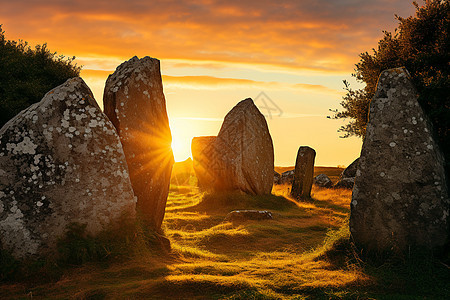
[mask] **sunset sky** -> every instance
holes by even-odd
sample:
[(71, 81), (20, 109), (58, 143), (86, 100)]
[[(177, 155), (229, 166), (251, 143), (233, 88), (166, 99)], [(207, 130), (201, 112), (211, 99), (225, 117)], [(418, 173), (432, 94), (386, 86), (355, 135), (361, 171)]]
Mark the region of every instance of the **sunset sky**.
[[(280, 109), (267, 118), (275, 149), (275, 164), (282, 166), (294, 165), (298, 146), (308, 145), (316, 150), (316, 165), (327, 166), (348, 165), (360, 154), (361, 140), (357, 138), (341, 139), (337, 130), (345, 121), (327, 119), (328, 109), (340, 108), (339, 104), (344, 93), (342, 80), (346, 79), (355, 87), (361, 87), (350, 76), (358, 60), (358, 54), (376, 47), (383, 30), (393, 30), (397, 25), (394, 14), (406, 17), (413, 14), (415, 9), (410, 1), (362, 0), (231, 1), (199, 0), (195, 1), (105, 0), (97, 1), (75, 0), (0, 0), (0, 21), (8, 39), (24, 39), (32, 45), (47, 42), (50, 49), (64, 55), (77, 57), (76, 62), (84, 67), (81, 75), (93, 91), (96, 99), (102, 108), (103, 87), (107, 77), (119, 64), (135, 55), (142, 57), (146, 55), (160, 59), (167, 106), (174, 142), (175, 159), (179, 161), (190, 157), (190, 142), (193, 136), (217, 135), (225, 114), (239, 101), (249, 97), (255, 99), (262, 92), (274, 102), (273, 108)], [(267, 114), (261, 97), (255, 102), (263, 114)]]

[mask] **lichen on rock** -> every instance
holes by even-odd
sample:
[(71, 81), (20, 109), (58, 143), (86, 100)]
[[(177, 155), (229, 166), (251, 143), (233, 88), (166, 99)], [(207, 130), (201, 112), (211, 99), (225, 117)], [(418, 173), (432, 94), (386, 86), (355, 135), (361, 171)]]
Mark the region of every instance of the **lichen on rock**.
[[(87, 86), (81, 78), (72, 78), (46, 94), (42, 100), (26, 109), (13, 118), (0, 129), (0, 171), (0, 202), (0, 237), (2, 246), (11, 251), (17, 258), (32, 255), (41, 255), (54, 248), (57, 238), (63, 234), (67, 225), (72, 222), (85, 223), (89, 233), (95, 233), (101, 230), (103, 226), (124, 213), (134, 214), (135, 202), (128, 176), (128, 171), (120, 141), (111, 123), (101, 111)], [(122, 175), (116, 176), (117, 171)]]

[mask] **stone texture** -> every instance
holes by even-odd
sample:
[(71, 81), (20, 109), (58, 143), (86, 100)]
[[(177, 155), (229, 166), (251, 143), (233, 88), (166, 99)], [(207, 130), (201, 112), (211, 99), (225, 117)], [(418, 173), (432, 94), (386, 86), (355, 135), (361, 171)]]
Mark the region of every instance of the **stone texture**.
[(349, 178), (354, 178), (356, 175), (356, 173), (359, 161), (359, 158), (358, 158), (352, 162), (342, 173), (340, 177), (340, 179)]
[(268, 220), (273, 219), (273, 216), (271, 212), (266, 210), (262, 211), (256, 210), (237, 210), (229, 213), (227, 215), (225, 219), (229, 221), (235, 221), (256, 220)]
[(193, 159), (193, 166), (198, 182), (198, 186), (207, 190), (211, 185), (214, 180), (214, 175), (211, 170), (212, 160), (215, 155), (211, 152), (215, 150), (214, 149), (213, 144), (216, 139), (216, 136), (203, 136), (199, 137), (193, 137), (191, 144), (191, 151)]
[(134, 192), (138, 199), (137, 206), (138, 210), (155, 229), (159, 230), (163, 220), (170, 182), (172, 167), (174, 161), (171, 146), (171, 136), (163, 91), (159, 60), (148, 57), (140, 59), (134, 57), (118, 66), (113, 74), (108, 77), (104, 92), (104, 102), (105, 112), (116, 128), (121, 140), (129, 169), (131, 181)]
[(279, 179), (280, 184), (289, 184), (291, 185), (294, 179), (294, 170), (290, 170), (282, 173), (281, 176), (280, 181)]
[(332, 187), (332, 182), (329, 177), (325, 174), (320, 174), (315, 177), (314, 178), (314, 184), (318, 186), (319, 187), (328, 188)]
[(306, 146), (301, 146), (298, 151), (294, 173), (294, 180), (292, 184), (291, 195), (296, 198), (309, 198), (313, 182), (314, 164), (315, 157), (316, 153), (314, 149)]
[(422, 246), (431, 248), (442, 246), (447, 241), (448, 231), (449, 201), (445, 179), (442, 154), (432, 136), (430, 123), (419, 105), (417, 93), (406, 70), (402, 68), (383, 71), (379, 77), (376, 94), (371, 102), (366, 137), (363, 144), (352, 196), (350, 226), (352, 237), (358, 245), (369, 250), (381, 251), (385, 250), (406, 251), (409, 247)]
[(353, 189), (355, 180), (355, 177), (347, 177), (349, 178), (344, 178), (339, 180), (333, 187), (336, 188)]
[(219, 133), (215, 140), (211, 143), (205, 142), (201, 157), (206, 157), (205, 162), (201, 167), (209, 174), (205, 176), (211, 180), (205, 180), (210, 188), (216, 191), (233, 191), (238, 190), (248, 194), (256, 195), (263, 194), (270, 194), (273, 185), (274, 157), (273, 146), (272, 141), (265, 118), (254, 104), (252, 99), (248, 98), (238, 103), (226, 116)]
[(103, 226), (123, 214), (134, 215), (136, 202), (133, 193), (122, 147), (113, 125), (101, 111), (93, 97), (90, 90), (81, 78), (73, 78), (47, 93), (41, 101), (31, 106), (17, 115), (0, 129), (0, 238), (2, 247), (11, 251), (15, 257), (22, 257), (45, 254), (54, 248), (57, 238), (62, 236), (69, 223), (76, 222), (87, 225), (87, 231), (92, 234), (99, 232)]
[(274, 184), (280, 184), (281, 174), (275, 171), (274, 172)]

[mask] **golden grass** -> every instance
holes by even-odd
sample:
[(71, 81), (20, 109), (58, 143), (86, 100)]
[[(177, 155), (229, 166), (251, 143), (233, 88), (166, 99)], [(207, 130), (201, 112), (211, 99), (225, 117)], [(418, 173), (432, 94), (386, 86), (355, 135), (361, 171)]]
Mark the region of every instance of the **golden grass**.
[[(29, 283), (1, 285), (0, 298), (26, 297), (31, 293), (34, 299), (45, 298), (104, 299), (142, 298), (149, 299), (301, 299), (311, 295), (345, 295), (348, 286), (363, 285), (370, 281), (369, 277), (363, 274), (357, 265), (337, 266), (327, 259), (327, 253), (337, 241), (348, 238), (347, 221), (351, 192), (342, 190), (313, 189), (313, 202), (297, 202), (289, 197), (285, 186), (276, 186), (272, 193), (281, 197), (265, 198), (270, 204), (275, 219), (266, 221), (224, 222), (225, 214), (234, 207), (216, 210), (200, 205), (205, 195), (194, 186), (171, 186), (163, 229), (171, 241), (172, 251), (169, 255), (141, 253), (129, 261), (106, 265), (88, 264), (76, 269), (68, 270), (58, 282), (35, 285)], [(264, 208), (264, 203), (257, 203), (259, 198), (241, 197), (239, 201), (249, 201), (249, 205)], [(275, 201), (281, 201), (278, 209)]]

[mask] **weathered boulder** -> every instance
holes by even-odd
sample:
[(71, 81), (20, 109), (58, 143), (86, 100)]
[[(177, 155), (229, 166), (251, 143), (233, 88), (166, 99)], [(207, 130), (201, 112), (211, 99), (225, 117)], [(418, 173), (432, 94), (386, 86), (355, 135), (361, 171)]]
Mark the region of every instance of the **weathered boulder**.
[(281, 174), (275, 171), (274, 172), (274, 184), (278, 184), (280, 183), (281, 175)]
[(134, 192), (137, 197), (137, 208), (150, 225), (159, 230), (163, 220), (170, 182), (172, 167), (174, 161), (171, 146), (171, 136), (163, 91), (159, 60), (148, 57), (140, 59), (134, 57), (118, 66), (114, 73), (108, 77), (104, 91), (104, 104), (105, 112), (116, 128), (121, 140), (129, 169), (130, 177)]
[(338, 181), (333, 187), (334, 188), (352, 189), (353, 189), (355, 180), (355, 177), (349, 177), (347, 178), (343, 178)]
[(132, 190), (125, 158), (119, 138), (112, 124), (99, 108), (90, 90), (81, 78), (73, 78), (47, 93), (42, 100), (23, 111), (3, 126), (0, 130), (0, 239), (2, 247), (11, 251), (15, 257), (22, 257), (46, 254), (54, 249), (58, 237), (62, 236), (68, 224), (75, 222), (87, 225), (86, 230), (92, 234), (99, 232), (105, 225), (124, 214), (134, 215), (136, 202)]
[(404, 251), (411, 247), (420, 246), (432, 248), (444, 245), (447, 239), (448, 233), (449, 200), (446, 186), (442, 155), (431, 133), (431, 126), (417, 100), (418, 96), (407, 71), (403, 67), (383, 71), (378, 80), (377, 91), (370, 105), (369, 120), (356, 175), (351, 205), (350, 229), (354, 241), (360, 246), (368, 250), (382, 251), (387, 250)]
[(268, 220), (273, 219), (273, 216), (271, 212), (266, 210), (262, 211), (256, 210), (237, 210), (231, 212), (227, 214), (225, 220), (231, 221), (235, 221), (256, 220)]
[(279, 181), (280, 184), (292, 184), (292, 183), (294, 180), (294, 170), (290, 170), (283, 172)]
[(358, 158), (352, 162), (342, 173), (339, 179), (350, 178), (354, 178), (356, 175), (357, 168), (358, 166), (359, 158)]
[(213, 166), (215, 154), (213, 153), (214, 149), (213, 144), (217, 136), (202, 136), (200, 137), (193, 137), (191, 144), (191, 151), (193, 159), (193, 166), (198, 182), (199, 187), (207, 189), (212, 186), (211, 184), (214, 180), (214, 174), (211, 166)]
[(320, 174), (315, 177), (314, 178), (314, 184), (318, 186), (319, 187), (328, 188), (332, 187), (332, 182), (329, 177), (325, 174)]
[(298, 151), (294, 173), (294, 180), (292, 184), (291, 195), (296, 198), (309, 198), (311, 191), (313, 182), (314, 164), (315, 157), (316, 153), (314, 149), (306, 146), (301, 146)]
[(212, 143), (205, 142), (206, 146), (202, 151), (202, 156), (207, 157), (206, 163), (201, 166), (209, 173), (205, 178), (211, 178), (207, 181), (209, 187), (216, 191), (230, 191), (239, 190), (245, 193), (254, 195), (265, 194), (270, 194), (273, 183), (274, 157), (273, 146), (272, 141), (265, 118), (254, 104), (252, 99), (248, 98), (238, 103), (226, 116), (219, 133)]

